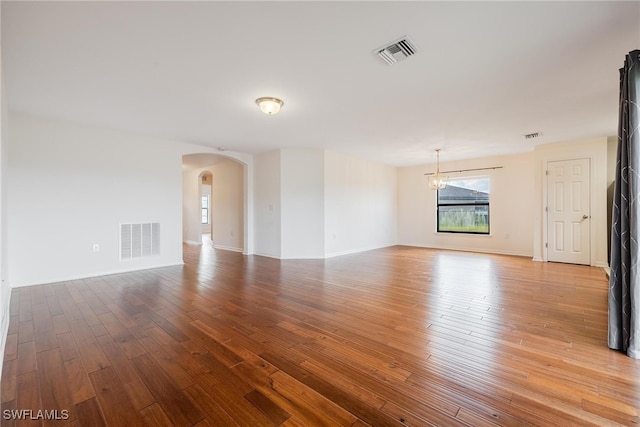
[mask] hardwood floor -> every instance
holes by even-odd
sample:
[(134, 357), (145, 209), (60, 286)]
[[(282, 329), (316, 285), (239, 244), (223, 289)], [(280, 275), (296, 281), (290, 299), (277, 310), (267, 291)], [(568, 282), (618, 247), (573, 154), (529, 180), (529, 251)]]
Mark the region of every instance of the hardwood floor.
[[(324, 260), (277, 260), (222, 251), (206, 246), (185, 246), (185, 265), (18, 289), (12, 292), (10, 329), (5, 351), (1, 391), (3, 425), (84, 426), (265, 426), (338, 425), (347, 426), (630, 425), (640, 424), (640, 363), (607, 348), (607, 279), (599, 268), (535, 262), (525, 258), (395, 247)], [(11, 410), (30, 410), (33, 419), (41, 409), (66, 420), (6, 420)]]

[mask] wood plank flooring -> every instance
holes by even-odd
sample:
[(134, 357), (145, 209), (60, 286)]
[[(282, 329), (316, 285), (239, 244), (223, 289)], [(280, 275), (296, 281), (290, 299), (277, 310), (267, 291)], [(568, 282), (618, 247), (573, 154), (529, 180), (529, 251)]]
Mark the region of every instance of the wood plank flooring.
[[(1, 388), (2, 426), (325, 426), (404, 426), (640, 425), (640, 362), (607, 348), (607, 280), (600, 268), (536, 262), (524, 258), (401, 247), (388, 248), (323, 260), (277, 260), (216, 250), (206, 247), (185, 246), (185, 265), (13, 290)], [(66, 419), (37, 419), (39, 409)], [(30, 419), (15, 420), (17, 413)]]

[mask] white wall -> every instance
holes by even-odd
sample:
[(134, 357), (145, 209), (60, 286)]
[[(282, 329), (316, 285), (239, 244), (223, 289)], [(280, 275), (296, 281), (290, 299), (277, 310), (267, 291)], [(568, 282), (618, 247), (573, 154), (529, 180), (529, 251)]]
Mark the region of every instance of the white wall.
[[(181, 232), (181, 155), (191, 147), (180, 143), (144, 137), (134, 134), (10, 113), (9, 145), (8, 238), (9, 280), (12, 286), (36, 284), (144, 268), (182, 263)], [(161, 255), (119, 262), (119, 223), (159, 222), (161, 226)], [(100, 252), (92, 252), (93, 243), (100, 244)]]
[(398, 216), (398, 191), (397, 168), (372, 162), (332, 151), (325, 151), (325, 194), (324, 198), (325, 214), (325, 253), (327, 257), (394, 245), (397, 243)]
[(255, 229), (254, 250), (256, 254), (271, 257), (280, 258), (281, 254), (281, 206), (280, 151), (276, 150), (257, 155), (254, 159), (254, 178), (253, 183), (255, 196), (253, 209), (254, 213)]
[(243, 198), (244, 184), (243, 165), (231, 160), (224, 160), (207, 169), (214, 176), (211, 191), (212, 197), (210, 205), (211, 213), (211, 224), (214, 244), (215, 248), (239, 251), (243, 251), (244, 231), (244, 202)]
[[(0, 355), (4, 355), (4, 351), (5, 347), (10, 315), (9, 310), (10, 294), (11, 292), (8, 279), (7, 234), (7, 217), (6, 213), (7, 209), (8, 153), (7, 147), (8, 141), (8, 119), (6, 98), (2, 68), (2, 56), (0, 52)], [(2, 372), (3, 357), (0, 357), (0, 376)]]
[(607, 217), (607, 261), (610, 262), (610, 244), (611, 238), (612, 216), (613, 198), (615, 187), (616, 170), (617, 160), (617, 152), (618, 140), (617, 136), (607, 137)]
[(280, 258), (322, 258), (394, 245), (397, 239), (397, 171), (395, 167), (375, 163), (336, 152), (314, 149), (287, 148), (264, 153), (255, 158), (255, 176), (256, 254)]
[(544, 215), (544, 209), (546, 197), (546, 181), (544, 173), (549, 161), (589, 158), (591, 166), (591, 213), (590, 224), (591, 246), (591, 266), (608, 267), (607, 208), (607, 145), (608, 137), (593, 139), (550, 144), (537, 146), (535, 150), (535, 163), (534, 168), (536, 189), (535, 187), (536, 202), (534, 209), (534, 238), (533, 247), (535, 260), (547, 261), (547, 256), (544, 243), (546, 242), (546, 215)]
[(199, 245), (202, 243), (201, 238), (202, 232), (201, 228), (200, 203), (199, 195), (200, 195), (198, 183), (201, 169), (182, 169), (182, 241), (188, 244), (194, 244)]
[(490, 235), (479, 235), (444, 233), (436, 233), (436, 191), (428, 189), (426, 173), (435, 172), (435, 164), (400, 168), (398, 174), (399, 219), (398, 224), (398, 243), (404, 245), (482, 252), (532, 256), (533, 236), (532, 238), (534, 199), (534, 157), (532, 152), (518, 155), (490, 157), (478, 159), (441, 163), (441, 171), (496, 167), (503, 167), (500, 169), (449, 174), (451, 178), (461, 178), (467, 176), (490, 176)]
[(324, 208), (325, 204), (324, 183), (324, 165), (325, 151), (318, 149), (307, 149), (290, 148), (280, 150), (281, 160), (281, 258), (324, 258)]

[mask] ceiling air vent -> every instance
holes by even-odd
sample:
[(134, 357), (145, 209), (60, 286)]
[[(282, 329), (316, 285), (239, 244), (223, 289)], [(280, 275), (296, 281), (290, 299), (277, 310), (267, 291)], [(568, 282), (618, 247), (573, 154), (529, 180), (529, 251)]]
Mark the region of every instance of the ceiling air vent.
[(388, 64), (391, 65), (404, 60), (417, 53), (417, 49), (414, 43), (406, 36), (384, 47), (378, 48), (374, 52)]
[(526, 140), (538, 138), (544, 135), (543, 134), (542, 132), (533, 132), (535, 133), (525, 134), (524, 137)]

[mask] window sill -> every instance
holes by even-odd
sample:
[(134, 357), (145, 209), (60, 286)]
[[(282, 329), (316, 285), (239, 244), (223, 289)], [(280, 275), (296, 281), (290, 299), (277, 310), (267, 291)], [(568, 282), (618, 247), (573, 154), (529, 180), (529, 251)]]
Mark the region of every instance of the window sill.
[(458, 236), (469, 237), (490, 238), (494, 236), (491, 233), (487, 234), (485, 234), (467, 233), (453, 232), (434, 232), (434, 235), (447, 236)]

